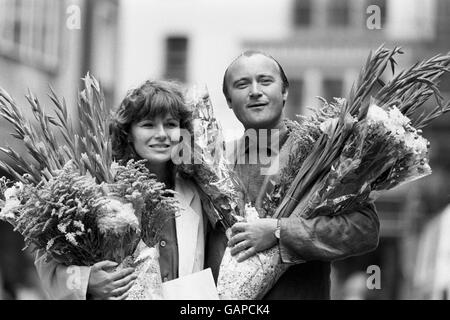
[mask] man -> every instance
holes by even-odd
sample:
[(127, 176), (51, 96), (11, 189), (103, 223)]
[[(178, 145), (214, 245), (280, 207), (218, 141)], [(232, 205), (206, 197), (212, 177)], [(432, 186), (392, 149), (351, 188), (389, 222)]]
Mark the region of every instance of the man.
[[(250, 223), (236, 223), (232, 228), (232, 235), (228, 242), (218, 229), (210, 233), (207, 264), (212, 267), (214, 275), (217, 278), (219, 261), (227, 244), (231, 248), (231, 253), (241, 261), (250, 257), (256, 253), (275, 246), (279, 247), (281, 262), (292, 264), (263, 299), (330, 299), (330, 281), (331, 261), (365, 253), (378, 247), (379, 223), (373, 203), (352, 212), (331, 217), (321, 216), (308, 220), (295, 216), (279, 219), (263, 218)], [(264, 185), (263, 165), (259, 162), (239, 161), (235, 159), (253, 159), (251, 142), (257, 144), (257, 153), (261, 154), (260, 148), (265, 148), (262, 139), (268, 139), (268, 154), (274, 158), (278, 156), (278, 150), (274, 150), (269, 147), (275, 145), (282, 148), (289, 134), (284, 122), (283, 110), (288, 94), (289, 83), (281, 66), (275, 59), (261, 52), (248, 51), (236, 58), (227, 69), (224, 76), (223, 89), (228, 105), (247, 131), (256, 131), (255, 139), (250, 139), (250, 143), (241, 140), (237, 145), (233, 165), (234, 169), (247, 190), (248, 200), (255, 205), (264, 195)]]

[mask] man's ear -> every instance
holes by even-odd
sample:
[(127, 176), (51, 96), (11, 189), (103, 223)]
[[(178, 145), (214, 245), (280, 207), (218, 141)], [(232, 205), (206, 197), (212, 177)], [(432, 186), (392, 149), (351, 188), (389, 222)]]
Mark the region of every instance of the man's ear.
[(283, 100), (283, 106), (285, 105), (288, 97), (288, 89), (285, 89), (283, 93), (282, 92)]
[(226, 98), (227, 104), (230, 110), (231, 108), (232, 110), (231, 99), (227, 98)]

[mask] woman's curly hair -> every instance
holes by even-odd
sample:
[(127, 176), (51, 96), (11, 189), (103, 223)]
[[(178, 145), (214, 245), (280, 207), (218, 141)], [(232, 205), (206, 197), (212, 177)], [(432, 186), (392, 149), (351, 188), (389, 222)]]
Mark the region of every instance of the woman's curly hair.
[(112, 140), (112, 145), (113, 157), (118, 161), (127, 161), (131, 159), (140, 159), (136, 153), (129, 137), (132, 124), (147, 119), (152, 119), (158, 116), (165, 116), (169, 114), (180, 122), (180, 128), (185, 129), (192, 133), (192, 113), (185, 101), (180, 85), (178, 83), (170, 81), (148, 80), (136, 89), (130, 90), (120, 104), (117, 110), (113, 113), (110, 125), (110, 129)]

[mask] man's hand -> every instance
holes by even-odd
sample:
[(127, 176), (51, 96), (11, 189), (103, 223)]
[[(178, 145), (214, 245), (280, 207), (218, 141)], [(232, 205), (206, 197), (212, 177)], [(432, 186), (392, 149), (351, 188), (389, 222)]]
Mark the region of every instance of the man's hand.
[(126, 299), (129, 290), (137, 277), (134, 273), (134, 268), (127, 268), (116, 272), (107, 270), (117, 266), (117, 263), (110, 261), (101, 261), (92, 266), (89, 278), (87, 291), (94, 300), (122, 300)]
[(276, 244), (277, 240), (274, 234), (274, 232), (277, 226), (277, 220), (265, 218), (243, 223), (235, 223), (231, 229), (232, 233), (228, 245), (231, 249), (230, 251), (233, 256), (239, 254), (236, 261), (241, 262), (249, 258), (259, 252), (272, 247)]

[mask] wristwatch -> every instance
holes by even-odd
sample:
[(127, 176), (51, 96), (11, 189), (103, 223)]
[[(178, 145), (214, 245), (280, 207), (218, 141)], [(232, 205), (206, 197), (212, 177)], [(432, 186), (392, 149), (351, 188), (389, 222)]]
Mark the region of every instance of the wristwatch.
[(277, 226), (274, 232), (274, 235), (278, 242), (280, 239), (281, 224), (280, 226), (281, 221), (279, 218), (277, 221)]

